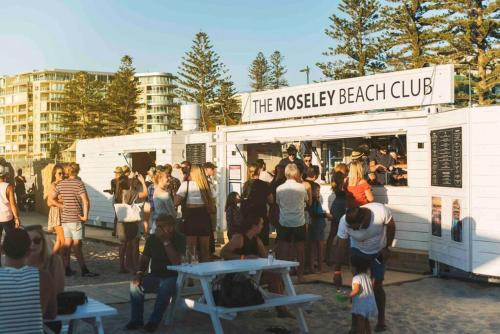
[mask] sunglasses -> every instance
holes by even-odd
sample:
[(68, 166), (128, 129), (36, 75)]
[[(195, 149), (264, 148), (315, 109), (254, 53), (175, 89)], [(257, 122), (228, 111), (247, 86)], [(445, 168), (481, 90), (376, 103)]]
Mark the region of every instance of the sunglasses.
[(42, 239), (40, 237), (36, 237), (32, 239), (31, 242), (36, 245), (39, 245), (41, 243)]

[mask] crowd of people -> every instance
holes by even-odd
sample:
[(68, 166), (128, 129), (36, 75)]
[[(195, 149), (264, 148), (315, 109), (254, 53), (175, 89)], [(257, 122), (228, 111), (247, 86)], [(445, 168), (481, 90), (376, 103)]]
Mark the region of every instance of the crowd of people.
[[(156, 332), (176, 287), (176, 272), (167, 269), (168, 265), (180, 264), (183, 256), (194, 262), (206, 262), (218, 259), (248, 259), (267, 256), (269, 249), (274, 250), (277, 259), (298, 261), (296, 273), (298, 283), (304, 282), (304, 274), (325, 272), (326, 266), (334, 265), (333, 282), (339, 286), (342, 282), (341, 265), (350, 261), (354, 270), (353, 289), (349, 296), (353, 299), (353, 331), (368, 332), (370, 315), (378, 314), (377, 331), (385, 330), (385, 294), (382, 286), (385, 264), (395, 233), (395, 227), (390, 210), (382, 204), (374, 202), (369, 173), (385, 167), (383, 159), (365, 161), (362, 154), (353, 153), (350, 164), (338, 164), (331, 173), (331, 186), (335, 196), (328, 212), (323, 209), (319, 182), (320, 168), (312, 163), (312, 155), (305, 153), (300, 160), (296, 147), (292, 145), (287, 150), (287, 156), (279, 162), (271, 173), (262, 159), (247, 165), (248, 176), (241, 193), (233, 192), (228, 194), (225, 206), (228, 241), (222, 248), (219, 255), (215, 255), (216, 204), (217, 190), (214, 181), (216, 166), (211, 163), (199, 165), (186, 161), (174, 166), (168, 164), (151, 167), (144, 176), (131, 170), (128, 166), (116, 167), (108, 191), (112, 196), (115, 213), (114, 234), (119, 240), (120, 273), (132, 273), (133, 278), (130, 285), (131, 319), (125, 328), (130, 330), (141, 328), (148, 332)], [(84, 224), (88, 219), (90, 204), (84, 184), (78, 177), (79, 166), (74, 163), (54, 166), (47, 204), (50, 209), (48, 219), (48, 230), (57, 236), (53, 246), (48, 242), (41, 226), (22, 228), (13, 186), (6, 181), (7, 170), (0, 165), (0, 232), (5, 230), (6, 234), (1, 248), (5, 254), (5, 266), (0, 268), (0, 286), (12, 278), (23, 282), (38, 281), (38, 296), (34, 293), (25, 296), (41, 306), (28, 317), (34, 327), (40, 319), (53, 318), (55, 296), (64, 290), (64, 278), (75, 274), (70, 265), (70, 251), (74, 253), (84, 277), (98, 276), (87, 268), (82, 249)], [(262, 278), (271, 292), (283, 293), (283, 283), (280, 276), (268, 273)], [(154, 309), (148, 321), (144, 323), (144, 293), (157, 293)], [(11, 319), (0, 313), (0, 332), (9, 329)], [(285, 307), (276, 309), (278, 317), (294, 317)], [(8, 298), (16, 291), (5, 291), (0, 287), (0, 300)], [(144, 251), (139, 252), (140, 238), (145, 240)], [(270, 239), (271, 230), (278, 234), (273, 244)], [(330, 220), (330, 234), (325, 236), (326, 224)], [(172, 176), (174, 169), (180, 171), (180, 179)], [(137, 216), (133, 209), (139, 207), (143, 214)], [(10, 305), (0, 301), (0, 311)], [(47, 323), (57, 331), (59, 323)], [(131, 209), (121, 214), (118, 209), (124, 207)], [(371, 271), (371, 281), (366, 273), (368, 267)]]
[(87, 221), (89, 206), (88, 197), (82, 181), (78, 179), (78, 164), (72, 163), (64, 166), (56, 164), (52, 172), (52, 182), (50, 186), (47, 203), (50, 208), (48, 229), (56, 234), (56, 242), (52, 245), (41, 225), (22, 226), (12, 184), (8, 182), (8, 168), (0, 165), (0, 239), (5, 231), (1, 247), (5, 260), (0, 269), (0, 333), (44, 333), (44, 326), (57, 334), (61, 329), (61, 323), (46, 321), (56, 317), (58, 311), (57, 296), (64, 291), (65, 275), (75, 275), (68, 264), (71, 247), (79, 262), (82, 276), (87, 277), (94, 277), (98, 275), (91, 272), (86, 267), (82, 252), (83, 222)]
[[(222, 249), (221, 255), (233, 259), (244, 252), (259, 256), (265, 254), (269, 244), (269, 233), (270, 227), (278, 231), (274, 248), (278, 259), (298, 261), (297, 281), (302, 282), (306, 273), (325, 272), (325, 264), (334, 266), (333, 282), (338, 286), (342, 284), (341, 265), (347, 262), (352, 264), (354, 279), (350, 297), (353, 301), (352, 331), (358, 333), (370, 333), (368, 317), (378, 314), (375, 331), (386, 330), (385, 317), (385, 294), (383, 287), (385, 265), (395, 234), (395, 225), (390, 210), (383, 204), (374, 202), (375, 198), (371, 188), (370, 175), (389, 168), (393, 161), (383, 160), (385, 152), (381, 149), (378, 156), (368, 157), (354, 150), (349, 164), (339, 163), (331, 172), (331, 185), (334, 197), (328, 212), (323, 210), (319, 183), (320, 168), (312, 164), (311, 154), (304, 154), (299, 159), (297, 149), (292, 145), (287, 150), (287, 157), (283, 158), (275, 168), (273, 174), (268, 172), (263, 161), (248, 164), (248, 181), (244, 184), (242, 194), (230, 193), (227, 198), (225, 208), (229, 241)], [(325, 237), (325, 229), (328, 219), (331, 223), (329, 236)], [(371, 271), (371, 280), (366, 272), (369, 267)]]

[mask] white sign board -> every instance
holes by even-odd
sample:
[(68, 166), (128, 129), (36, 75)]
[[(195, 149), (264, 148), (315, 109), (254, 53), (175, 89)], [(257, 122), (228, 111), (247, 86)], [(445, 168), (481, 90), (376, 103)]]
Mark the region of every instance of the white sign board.
[(454, 102), (454, 65), (441, 65), (439, 66), (396, 72), (387, 73), (348, 79), (298, 86), (289, 87), (273, 90), (243, 94), (241, 98), (242, 106), (242, 121), (246, 122), (257, 121), (263, 121), (320, 115), (329, 115), (349, 112), (419, 106)]

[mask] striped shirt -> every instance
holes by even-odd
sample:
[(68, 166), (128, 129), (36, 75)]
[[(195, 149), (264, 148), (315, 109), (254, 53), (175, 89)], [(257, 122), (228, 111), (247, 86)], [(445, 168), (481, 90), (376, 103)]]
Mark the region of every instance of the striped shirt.
[(81, 198), (81, 194), (86, 194), (86, 190), (84, 185), (82, 181), (78, 179), (67, 179), (61, 181), (56, 185), (55, 190), (57, 196), (61, 196), (63, 202), (63, 206), (61, 214), (61, 223), (76, 223), (81, 222), (79, 217), (83, 215), (83, 206)]
[(19, 269), (8, 267), (0, 267), (0, 333), (38, 334), (43, 333), (42, 312), (40, 301), (40, 286), (39, 269), (32, 267), (25, 266)]

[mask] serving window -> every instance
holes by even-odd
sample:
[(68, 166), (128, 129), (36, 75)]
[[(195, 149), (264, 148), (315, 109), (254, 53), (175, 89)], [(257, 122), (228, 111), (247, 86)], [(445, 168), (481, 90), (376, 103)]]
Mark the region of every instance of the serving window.
[(249, 144), (245, 146), (248, 162), (254, 162), (258, 159), (262, 159), (266, 163), (268, 172), (273, 172), (274, 168), (282, 158), (286, 157), (286, 148), (290, 145), (296, 145), (298, 152), (298, 158), (302, 159), (305, 154), (310, 154), (313, 159), (313, 164), (320, 164), (321, 180), (327, 183), (331, 181), (332, 170), (340, 163), (350, 164), (356, 158), (363, 163), (365, 177), (372, 186), (390, 185), (395, 186), (407, 186), (407, 138), (405, 134), (364, 137), (358, 137), (330, 140), (301, 141)]
[(406, 135), (402, 134), (380, 136), (348, 138), (325, 141), (321, 141), (321, 162), (323, 173), (322, 177), (326, 182), (330, 182), (331, 172), (339, 163), (349, 164), (354, 160), (359, 160), (364, 166), (365, 177), (371, 185), (376, 186), (390, 185), (395, 186), (407, 186), (407, 144)]

